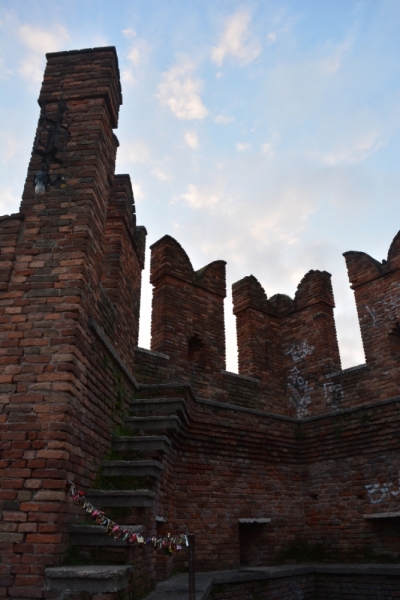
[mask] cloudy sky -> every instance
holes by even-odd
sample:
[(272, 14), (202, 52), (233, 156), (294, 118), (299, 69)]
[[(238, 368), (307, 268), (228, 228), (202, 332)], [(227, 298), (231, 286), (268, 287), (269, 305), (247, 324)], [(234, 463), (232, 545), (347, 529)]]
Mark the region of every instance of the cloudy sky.
[[(47, 52), (115, 44), (119, 57), (124, 101), (120, 115), (117, 172), (132, 175), (139, 223), (147, 227), (149, 245), (167, 233), (176, 238), (189, 254), (195, 270), (216, 259), (227, 260), (228, 297), (226, 303), (227, 369), (237, 371), (235, 325), (231, 310), (230, 284), (251, 273), (262, 283), (269, 297), (278, 292), (293, 296), (301, 277), (312, 268), (332, 272), (337, 326), (343, 368), (358, 364), (364, 360), (355, 308), (342, 253), (348, 250), (362, 250), (382, 261), (399, 226), (400, 179), (398, 161), (400, 146), (400, 0), (129, 0), (67, 0), (2, 0), (0, 4), (0, 132), (1, 176), (0, 215), (17, 212), (39, 112), (37, 102)], [(140, 346), (149, 347), (151, 289), (147, 267), (144, 273)]]

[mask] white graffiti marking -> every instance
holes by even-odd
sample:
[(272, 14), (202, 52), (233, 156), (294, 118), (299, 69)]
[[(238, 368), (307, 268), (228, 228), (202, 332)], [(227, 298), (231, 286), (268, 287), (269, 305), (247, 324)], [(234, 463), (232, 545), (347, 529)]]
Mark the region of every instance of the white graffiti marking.
[(290, 389), (291, 395), (289, 401), (289, 405), (294, 407), (296, 410), (298, 418), (304, 418), (308, 413), (308, 406), (311, 402), (310, 393), (313, 389), (301, 374), (300, 370), (295, 365), (291, 370), (288, 379), (288, 388)]
[[(373, 326), (378, 327), (382, 326), (382, 322), (387, 318), (391, 321), (396, 321), (399, 319), (400, 299), (400, 293), (395, 293), (388, 298), (378, 301), (372, 309), (367, 305), (365, 305), (367, 312), (371, 318), (373, 322)], [(395, 284), (399, 287), (400, 287), (400, 284)]]
[(292, 344), (289, 350), (284, 353), (287, 355), (291, 355), (293, 362), (297, 362), (313, 352), (315, 348), (313, 346), (309, 346), (305, 340), (299, 344)]
[(368, 305), (366, 305), (366, 309), (367, 311), (370, 315), (373, 321), (373, 325), (376, 327), (378, 327), (377, 321), (376, 310), (374, 309), (371, 310)]
[(341, 384), (335, 384), (332, 382), (328, 382), (323, 385), (326, 402), (331, 405), (334, 410), (338, 410), (341, 402), (344, 396), (343, 389)]
[(376, 504), (380, 503), (391, 495), (391, 496), (396, 497), (400, 494), (400, 478), (399, 476), (398, 483), (398, 490), (389, 489), (393, 487), (393, 483), (386, 482), (382, 484), (377, 483), (371, 484), (366, 484), (365, 487), (368, 493), (371, 504)]

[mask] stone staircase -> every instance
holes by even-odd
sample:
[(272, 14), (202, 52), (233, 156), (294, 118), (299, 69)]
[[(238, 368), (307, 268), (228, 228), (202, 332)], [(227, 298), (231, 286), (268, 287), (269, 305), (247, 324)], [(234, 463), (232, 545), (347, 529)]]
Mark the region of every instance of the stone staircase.
[[(122, 435), (113, 436), (110, 455), (103, 461), (94, 487), (86, 492), (86, 497), (94, 506), (102, 509), (106, 515), (120, 525), (127, 525), (138, 533), (148, 534), (155, 531), (156, 522), (162, 523), (165, 519), (156, 518), (155, 507), (160, 478), (163, 472), (163, 460), (171, 448), (171, 441), (188, 421), (188, 413), (185, 398), (151, 397), (130, 401), (129, 415), (123, 419), (120, 429)], [(154, 586), (154, 551), (127, 545), (125, 541), (107, 535), (104, 527), (93, 525), (87, 517), (81, 524), (70, 525), (71, 556), (74, 563), (62, 568), (66, 574), (64, 578), (50, 568), (46, 570), (47, 590), (60, 592), (60, 600), (68, 593), (89, 592), (99, 587), (92, 582), (112, 572), (114, 591), (119, 593), (115, 586), (118, 580), (126, 588), (127, 584), (126, 567), (135, 563), (139, 553), (147, 552), (147, 558), (153, 565), (152, 585), (148, 589)], [(165, 555), (156, 558), (158, 579), (165, 573)], [(74, 569), (85, 571), (86, 577), (77, 577), (71, 590)], [(145, 386), (152, 388), (142, 395), (155, 394), (155, 386)], [(85, 589), (85, 580), (91, 581), (90, 589)], [(120, 568), (123, 574), (118, 578), (115, 570)], [(104, 582), (104, 589), (110, 589), (110, 585)], [(131, 581), (135, 580), (134, 567)]]

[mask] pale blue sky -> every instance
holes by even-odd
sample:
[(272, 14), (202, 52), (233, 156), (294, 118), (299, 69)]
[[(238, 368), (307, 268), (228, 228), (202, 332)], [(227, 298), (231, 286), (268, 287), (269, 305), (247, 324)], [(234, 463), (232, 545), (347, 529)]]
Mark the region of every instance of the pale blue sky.
[[(229, 295), (227, 301), (227, 357), (229, 370), (236, 370), (236, 345), (230, 295), (230, 284), (246, 275), (254, 274), (270, 296), (278, 292), (293, 296), (300, 279), (309, 269), (325, 269), (332, 273), (339, 341), (344, 368), (364, 361), (354, 306), (342, 252), (361, 249), (381, 261), (400, 225), (398, 205), (400, 182), (398, 163), (400, 140), (400, 0), (330, 0), (296, 1), (174, 0), (118, 1), (84, 0), (59, 3), (46, 0), (2, 0), (0, 7), (0, 81), (1, 179), (0, 214), (17, 212), (39, 111), (36, 105), (47, 52), (115, 44), (119, 57), (124, 101), (120, 115), (117, 172), (130, 174), (133, 182), (139, 223), (147, 227), (149, 245), (166, 233), (175, 237), (188, 253), (196, 269), (216, 259), (226, 259)], [(141, 345), (149, 347), (151, 289), (146, 268), (143, 281)]]

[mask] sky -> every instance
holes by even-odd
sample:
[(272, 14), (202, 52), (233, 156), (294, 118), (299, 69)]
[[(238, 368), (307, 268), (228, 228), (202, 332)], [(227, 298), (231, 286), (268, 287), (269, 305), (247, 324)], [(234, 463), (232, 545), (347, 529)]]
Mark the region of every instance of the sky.
[[(130, 173), (134, 190), (138, 223), (148, 228), (148, 246), (169, 233), (185, 248), (196, 270), (215, 260), (227, 260), (227, 298), (225, 302), (228, 370), (237, 372), (235, 320), (232, 314), (231, 284), (252, 273), (259, 280), (269, 297), (279, 292), (293, 297), (300, 279), (312, 268), (331, 272), (336, 305), (335, 316), (343, 369), (365, 362), (353, 296), (342, 253), (351, 249), (366, 252), (378, 260), (386, 258), (389, 245), (399, 229), (400, 71), (400, 0), (148, 0), (69, 0), (61, 3), (56, 0), (0, 0), (0, 182), (0, 215), (18, 211), (39, 112), (37, 103), (47, 52), (113, 45), (118, 51), (123, 97), (117, 136), (120, 142), (116, 173)], [(151, 287), (149, 277), (150, 252), (147, 248), (142, 294), (142, 312), (139, 345), (150, 348)]]

